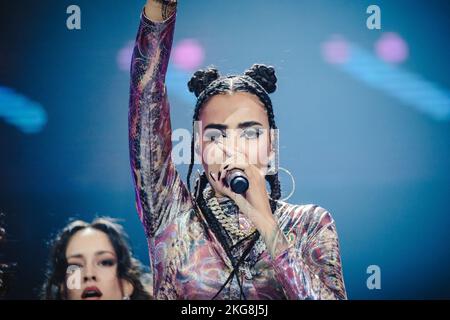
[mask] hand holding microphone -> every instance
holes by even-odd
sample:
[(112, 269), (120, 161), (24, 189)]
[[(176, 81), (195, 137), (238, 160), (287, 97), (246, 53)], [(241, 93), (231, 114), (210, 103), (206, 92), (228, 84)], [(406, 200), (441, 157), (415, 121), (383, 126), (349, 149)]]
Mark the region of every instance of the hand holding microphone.
[[(209, 171), (211, 185), (219, 195), (225, 195), (234, 201), (238, 206), (240, 211), (256, 228), (264, 240), (271, 255), (275, 256), (274, 252), (280, 252), (287, 247), (287, 241), (282, 241), (280, 247), (275, 239), (285, 239), (277, 236), (282, 233), (272, 211), (269, 195), (266, 188), (265, 171), (261, 169), (256, 165), (250, 163), (246, 154), (237, 152), (222, 164), (217, 172)], [(226, 151), (221, 144), (220, 147)]]
[(243, 170), (235, 168), (236, 169), (229, 170), (226, 174), (225, 178), (226, 182), (230, 187), (232, 191), (238, 194), (243, 194), (248, 190), (249, 186), (249, 181), (246, 175)]
[(221, 163), (220, 168), (215, 167), (211, 167), (208, 174), (211, 185), (219, 196), (226, 196), (235, 201), (239, 207), (241, 212), (247, 215), (256, 227), (260, 222), (266, 220), (263, 218), (255, 223), (254, 219), (261, 219), (261, 216), (267, 216), (268, 221), (272, 219), (272, 214), (269, 199), (269, 195), (266, 188), (265, 171), (257, 165), (252, 163), (246, 153), (236, 150), (230, 150), (230, 147), (220, 144), (216, 145), (227, 155), (227, 159)]

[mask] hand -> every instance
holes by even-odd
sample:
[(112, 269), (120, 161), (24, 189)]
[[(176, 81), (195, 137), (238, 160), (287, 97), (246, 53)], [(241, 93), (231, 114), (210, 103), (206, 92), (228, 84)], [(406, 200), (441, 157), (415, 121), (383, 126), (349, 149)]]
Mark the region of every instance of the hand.
[(151, 20), (157, 22), (161, 22), (165, 20), (171, 16), (174, 12), (177, 4), (177, 0), (147, 0), (145, 7), (145, 15)]
[[(260, 169), (255, 165), (250, 163), (246, 155), (238, 151), (230, 152), (221, 142), (216, 145), (227, 154), (233, 154), (223, 162), (217, 172), (209, 172), (210, 181), (215, 191), (232, 199), (237, 205), (246, 218), (248, 218), (261, 234), (267, 233), (277, 225), (272, 213), (268, 194), (266, 189), (265, 176), (265, 171)], [(226, 182), (226, 176), (228, 171), (233, 169), (239, 169), (243, 171), (249, 180), (249, 188), (243, 195), (233, 192)]]
[[(266, 188), (265, 180), (266, 170), (263, 170), (250, 163), (246, 155), (236, 150), (235, 149), (231, 156), (222, 164), (217, 172), (209, 172), (210, 181), (215, 191), (225, 195), (235, 201), (241, 211), (253, 224), (257, 229), (263, 238), (270, 255), (274, 258), (289, 247), (289, 243), (280, 229), (272, 213), (268, 194)], [(230, 187), (226, 185), (226, 173), (233, 169), (239, 169), (243, 171), (249, 180), (249, 187), (244, 195), (238, 194), (233, 192)], [(226, 154), (231, 154), (221, 142), (217, 144)]]

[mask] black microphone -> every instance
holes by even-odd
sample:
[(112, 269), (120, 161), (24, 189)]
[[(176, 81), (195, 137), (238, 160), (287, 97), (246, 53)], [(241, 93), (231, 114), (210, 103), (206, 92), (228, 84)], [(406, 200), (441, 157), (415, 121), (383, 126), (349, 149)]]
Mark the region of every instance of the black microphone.
[(226, 181), (227, 183), (230, 187), (232, 191), (238, 194), (242, 194), (246, 192), (249, 187), (249, 183), (248, 179), (242, 169), (232, 169), (227, 172), (226, 177)]

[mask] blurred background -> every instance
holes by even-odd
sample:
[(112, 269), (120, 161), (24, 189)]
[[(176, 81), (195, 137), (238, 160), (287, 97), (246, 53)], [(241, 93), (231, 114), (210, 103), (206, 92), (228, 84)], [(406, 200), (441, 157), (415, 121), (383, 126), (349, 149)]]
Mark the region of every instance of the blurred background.
[[(280, 129), (280, 165), (294, 174), (296, 185), (290, 203), (316, 203), (330, 211), (335, 218), (339, 234), (345, 281), (349, 299), (417, 299), (450, 298), (450, 257), (449, 253), (450, 139), (450, 2), (445, 0), (421, 1), (292, 0), (258, 1), (180, 0), (175, 37), (167, 80), (174, 129), (190, 130), (195, 99), (185, 85), (196, 68), (216, 65), (223, 74), (241, 73), (256, 62), (275, 66), (279, 81), (277, 90), (272, 96), (277, 124)], [(0, 262), (17, 262), (7, 299), (35, 299), (44, 278), (49, 239), (72, 218), (90, 219), (103, 215), (119, 218), (128, 232), (134, 251), (144, 264), (149, 264), (146, 240), (136, 213), (128, 152), (127, 124), (130, 56), (144, 0), (122, 1), (2, 1), (0, 5), (0, 211), (8, 239), (0, 247)], [(66, 8), (73, 3), (81, 8), (81, 30), (68, 30)], [(381, 30), (367, 28), (367, 7), (374, 3), (381, 9)], [(369, 290), (366, 284), (369, 265), (378, 265), (381, 271), (381, 289)], [(293, 189), (290, 178), (281, 174), (285, 195)], [(181, 175), (186, 177), (187, 165), (178, 165)]]

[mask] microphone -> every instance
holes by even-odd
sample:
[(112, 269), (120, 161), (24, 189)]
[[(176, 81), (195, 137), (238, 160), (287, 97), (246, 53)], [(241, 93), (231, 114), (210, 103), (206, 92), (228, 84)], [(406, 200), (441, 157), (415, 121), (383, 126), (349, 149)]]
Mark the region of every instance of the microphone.
[(246, 192), (249, 187), (249, 183), (248, 179), (245, 174), (241, 169), (232, 169), (227, 172), (225, 179), (226, 178), (227, 183), (230, 187), (232, 191), (238, 194), (242, 194)]

